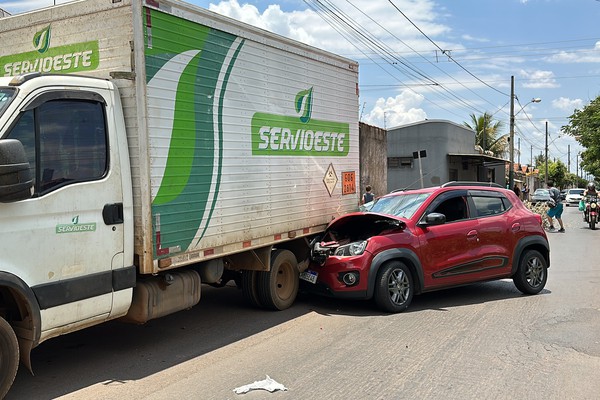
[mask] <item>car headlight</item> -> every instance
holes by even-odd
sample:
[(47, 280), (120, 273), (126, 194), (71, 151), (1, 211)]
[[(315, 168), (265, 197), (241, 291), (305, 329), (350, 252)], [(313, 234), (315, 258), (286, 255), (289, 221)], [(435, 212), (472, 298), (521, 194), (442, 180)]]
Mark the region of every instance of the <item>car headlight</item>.
[(596, 203), (591, 203), (590, 207), (594, 209), (598, 206), (597, 205)]
[(342, 246), (338, 247), (335, 252), (335, 256), (354, 256), (363, 254), (365, 250), (367, 245), (367, 241), (365, 240), (363, 241), (355, 242)]

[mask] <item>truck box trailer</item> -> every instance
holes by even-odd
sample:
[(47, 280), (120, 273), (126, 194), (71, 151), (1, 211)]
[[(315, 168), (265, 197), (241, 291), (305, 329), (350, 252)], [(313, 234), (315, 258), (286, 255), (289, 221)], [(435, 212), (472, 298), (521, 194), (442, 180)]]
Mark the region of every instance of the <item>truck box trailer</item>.
[(30, 351), (44, 340), (116, 318), (139, 323), (193, 306), (199, 302), (202, 284), (221, 286), (234, 279), (250, 304), (271, 309), (287, 309), (296, 298), (300, 273), (308, 266), (309, 241), (335, 217), (356, 209), (358, 202), (358, 65), (353, 61), (261, 30), (177, 0), (82, 0), (0, 19), (0, 243), (0, 339), (3, 343), (0, 396), (9, 391), (20, 360), (31, 370)]

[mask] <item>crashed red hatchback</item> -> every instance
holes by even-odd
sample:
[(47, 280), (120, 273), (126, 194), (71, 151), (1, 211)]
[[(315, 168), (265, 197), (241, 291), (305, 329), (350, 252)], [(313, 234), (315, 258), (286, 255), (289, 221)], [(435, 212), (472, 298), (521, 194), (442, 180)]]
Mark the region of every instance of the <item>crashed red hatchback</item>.
[(477, 282), (507, 278), (512, 278), (516, 287), (524, 294), (537, 294), (545, 287), (550, 260), (549, 245), (540, 216), (527, 209), (512, 191), (488, 184), (451, 182), (439, 187), (396, 192), (378, 198), (369, 211), (347, 214), (331, 222), (324, 233), (311, 243), (311, 265), (301, 276), (303, 289), (311, 292), (340, 298), (373, 299), (379, 308), (387, 312), (401, 312), (409, 306), (415, 294)]

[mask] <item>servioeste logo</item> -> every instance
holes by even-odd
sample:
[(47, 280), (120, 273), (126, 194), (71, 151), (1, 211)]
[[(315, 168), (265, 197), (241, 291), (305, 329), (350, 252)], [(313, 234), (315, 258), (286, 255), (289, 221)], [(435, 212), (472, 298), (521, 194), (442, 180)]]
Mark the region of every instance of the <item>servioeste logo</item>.
[(312, 118), (314, 88), (310, 87), (297, 93), (294, 99), (294, 111), (300, 116), (291, 116), (263, 113), (254, 113), (252, 120), (252, 155), (283, 156), (344, 156), (348, 154), (350, 145), (349, 130), (349, 123), (316, 120)]
[(93, 70), (99, 67), (99, 48), (97, 40), (65, 45), (55, 47), (51, 47), (52, 29), (50, 24), (42, 29), (35, 32), (31, 43), (34, 50), (0, 57), (0, 76), (13, 76), (21, 74), (33, 72), (56, 73), (69, 73)]

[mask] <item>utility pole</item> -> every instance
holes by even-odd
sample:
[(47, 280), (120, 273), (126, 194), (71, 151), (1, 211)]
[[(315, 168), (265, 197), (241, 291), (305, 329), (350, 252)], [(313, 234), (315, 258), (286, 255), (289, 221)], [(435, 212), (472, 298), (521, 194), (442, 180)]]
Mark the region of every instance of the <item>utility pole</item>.
[(510, 122), (509, 139), (510, 143), (509, 150), (509, 156), (510, 160), (509, 167), (509, 184), (508, 188), (512, 189), (514, 185), (514, 125), (515, 121), (514, 108), (514, 100), (515, 96), (514, 91), (514, 76), (511, 76), (511, 84), (510, 107)]
[(570, 143), (568, 146), (568, 171), (570, 174)]
[(545, 184), (547, 188), (548, 186), (548, 123), (546, 120), (545, 128), (546, 126), (545, 143)]
[(534, 162), (533, 155), (533, 145), (531, 145), (530, 152), (530, 163), (532, 168), (534, 167), (533, 160)]

